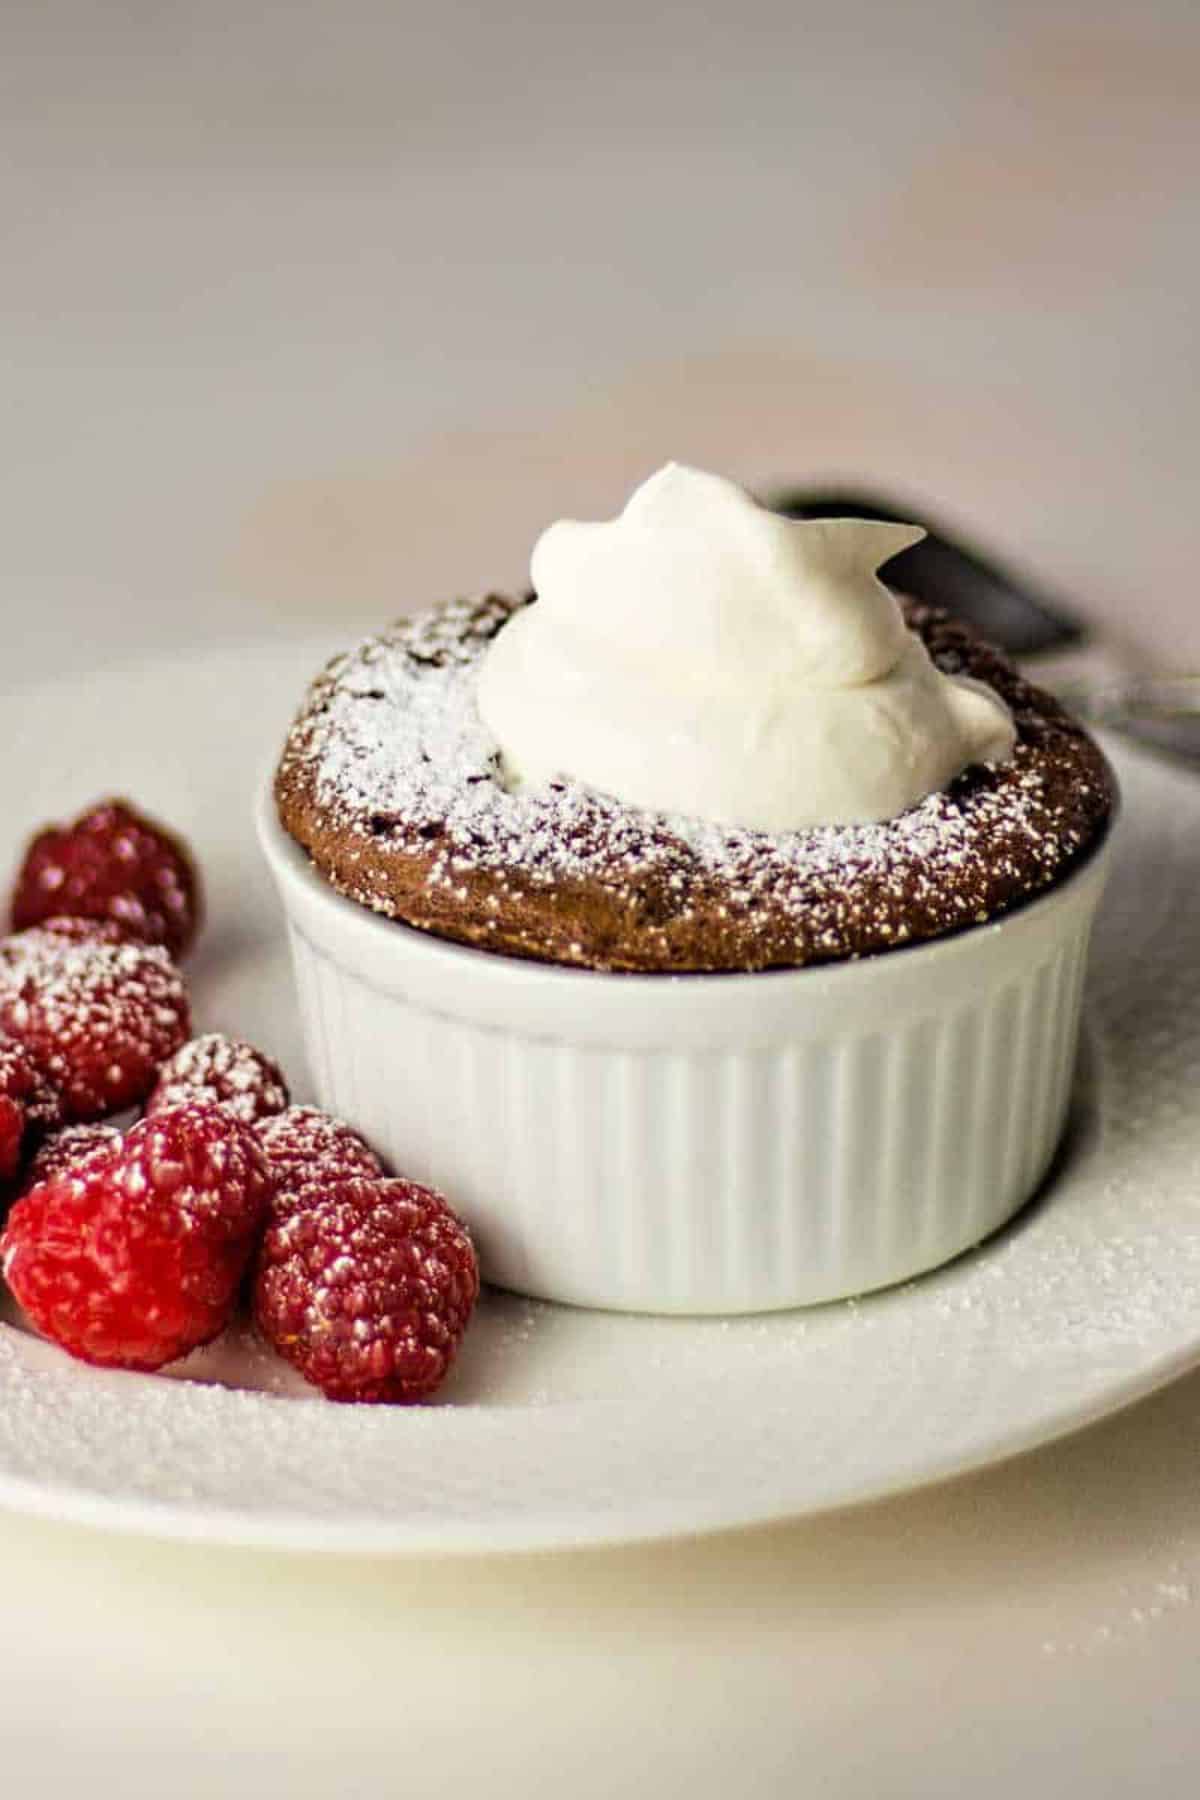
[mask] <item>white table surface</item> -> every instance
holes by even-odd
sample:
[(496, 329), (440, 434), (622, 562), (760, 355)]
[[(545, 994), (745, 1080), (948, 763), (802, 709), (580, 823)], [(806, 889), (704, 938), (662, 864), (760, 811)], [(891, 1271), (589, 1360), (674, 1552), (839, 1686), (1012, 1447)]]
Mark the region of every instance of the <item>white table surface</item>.
[[(533, 532), (560, 511), (610, 511), (634, 479), (670, 454), (742, 474), (870, 478), (924, 497), (1059, 587), (1131, 660), (1198, 665), (1195, 177), (1200, 23), (1187, 4), (868, 5), (744, 4), (713, 21), (692, 5), (468, 7), (51, 3), (8, 13), (0, 56), (0, 443), (0, 692), (55, 664), (77, 671), (178, 645), (328, 631), (331, 644), (391, 612), (464, 586), (518, 580)], [(1194, 1794), (1200, 1756), (1200, 1375), (1078, 1438), (962, 1482), (834, 1519), (651, 1550), (474, 1561), (327, 1562), (187, 1549), (0, 1519), (0, 1750), (9, 1781), (39, 1795), (465, 1793), (846, 1795)]]

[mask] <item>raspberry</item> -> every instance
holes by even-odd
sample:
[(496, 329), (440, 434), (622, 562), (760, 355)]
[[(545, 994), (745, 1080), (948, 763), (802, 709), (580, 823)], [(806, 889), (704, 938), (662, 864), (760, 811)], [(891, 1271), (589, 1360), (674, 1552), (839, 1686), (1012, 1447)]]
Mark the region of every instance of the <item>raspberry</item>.
[(4, 1094), (0, 1094), (0, 1181), (8, 1180), (15, 1174), (20, 1164), (22, 1147), (26, 1125), (26, 1116), (20, 1102)]
[(0, 1181), (11, 1178), (19, 1167), (27, 1123), (26, 1100), (38, 1083), (37, 1073), (16, 1044), (0, 1045)]
[(163, 1065), (146, 1109), (148, 1114), (194, 1099), (224, 1106), (247, 1125), (283, 1112), (290, 1101), (286, 1081), (278, 1065), (248, 1043), (213, 1032), (191, 1040)]
[(48, 960), (67, 947), (102, 944), (115, 945), (129, 941), (116, 925), (107, 923), (65, 917), (50, 919), (40, 926), (0, 939), (0, 999), (18, 992), (27, 978), (44, 979)]
[(83, 1361), (152, 1371), (216, 1336), (227, 1322), (264, 1213), (270, 1183), (265, 1158), (251, 1130), (219, 1108), (189, 1104), (139, 1122), (112, 1148), (101, 1148), (34, 1187), (15, 1203), (0, 1241), (0, 1256), (11, 1290), (37, 1329)]
[(0, 1039), (0, 1181), (9, 1179), (17, 1173), (29, 1132), (50, 1130), (61, 1121), (61, 1099), (56, 1089), (44, 1078), (19, 1044), (13, 1040)]
[(97, 1149), (109, 1149), (121, 1143), (123, 1134), (116, 1126), (100, 1123), (70, 1126), (49, 1136), (37, 1151), (30, 1164), (25, 1189), (60, 1175), (80, 1162)]
[(427, 1398), (447, 1375), (480, 1290), (476, 1255), (466, 1230), (440, 1195), (407, 1180), (353, 1178), (332, 1185), (320, 1201), (269, 1227), (262, 1245), (254, 1289), (255, 1316), (263, 1336), (330, 1400), (409, 1403)]
[(62, 915), (44, 919), (36, 929), (42, 936), (36, 936), (30, 927), (0, 941), (6, 966), (18, 969), (33, 956), (42, 953), (36, 948), (48, 938), (62, 943), (99, 943), (116, 944), (128, 941), (129, 934), (113, 921)]
[(378, 1178), (384, 1174), (383, 1164), (363, 1138), (348, 1125), (310, 1106), (294, 1106), (258, 1125), (258, 1136), (267, 1156), (274, 1183), (271, 1215), (278, 1221), (301, 1205), (308, 1205), (321, 1198), (329, 1187), (349, 1178)]
[(121, 800), (108, 800), (88, 810), (70, 825), (45, 827), (30, 843), (17, 879), (11, 910), (14, 929), (37, 925), (50, 916), (78, 916), (115, 922), (126, 935), (150, 943), (163, 944), (176, 956), (186, 949), (196, 935), (201, 907), (199, 880), (187, 849), (174, 835)]
[(61, 1091), (65, 1122), (85, 1121), (106, 1116), (142, 1099), (154, 1084), (160, 1064), (186, 1040), (191, 1022), (183, 981), (164, 948), (114, 940), (93, 928), (63, 929), (69, 922), (53, 921), (0, 943), (0, 1030), (17, 1039), (41, 1075)]

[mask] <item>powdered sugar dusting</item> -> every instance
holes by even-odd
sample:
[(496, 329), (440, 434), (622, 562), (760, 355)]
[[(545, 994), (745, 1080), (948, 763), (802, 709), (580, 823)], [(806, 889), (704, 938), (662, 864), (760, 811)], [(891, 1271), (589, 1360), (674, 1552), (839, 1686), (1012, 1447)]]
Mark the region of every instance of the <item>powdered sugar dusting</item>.
[(288, 1106), (289, 1094), (285, 1078), (275, 1063), (247, 1042), (218, 1033), (207, 1033), (189, 1041), (164, 1065), (146, 1111), (151, 1112), (196, 1100), (222, 1106), (247, 1125), (282, 1112)]
[[(863, 954), (974, 923), (1048, 884), (1096, 833), (1111, 804), (1102, 758), (1055, 706), (939, 616), (911, 609), (943, 668), (996, 674), (1024, 729), (1012, 764), (972, 774), (889, 823), (766, 834), (632, 809), (565, 779), (537, 789), (508, 791), (497, 751), (475, 704), (475, 665), (515, 603), (495, 598), (446, 605), (365, 642), (326, 671), (288, 741), (280, 771), (280, 793), (293, 781), (308, 782), (314, 806), (349, 845), (326, 873), (354, 899), (437, 930), (565, 961), (632, 966), (690, 966), (686, 948), (704, 942), (694, 966), (754, 967)], [(615, 915), (628, 940), (617, 951), (546, 930), (546, 943), (505, 941), (506, 917), (541, 896), (588, 892), (603, 894), (608, 935)], [(390, 854), (421, 857), (423, 899), (399, 907), (383, 865)]]
[(329, 1184), (356, 1177), (371, 1178), (384, 1175), (383, 1164), (362, 1136), (342, 1121), (309, 1106), (293, 1106), (258, 1123), (257, 1134), (268, 1160), (274, 1185), (271, 1208), (273, 1218), (280, 1220), (319, 1201)]
[(67, 1121), (104, 1117), (142, 1099), (152, 1085), (159, 1066), (186, 1038), (191, 1014), (185, 985), (168, 953), (161, 947), (123, 941), (106, 927), (65, 919), (28, 930), (0, 942), (0, 1028), (19, 1040), (38, 1069), (61, 1091)]
[(29, 1167), (26, 1187), (65, 1173), (95, 1152), (113, 1150), (121, 1141), (122, 1133), (118, 1127), (107, 1123), (91, 1123), (69, 1127), (53, 1134), (40, 1146)]

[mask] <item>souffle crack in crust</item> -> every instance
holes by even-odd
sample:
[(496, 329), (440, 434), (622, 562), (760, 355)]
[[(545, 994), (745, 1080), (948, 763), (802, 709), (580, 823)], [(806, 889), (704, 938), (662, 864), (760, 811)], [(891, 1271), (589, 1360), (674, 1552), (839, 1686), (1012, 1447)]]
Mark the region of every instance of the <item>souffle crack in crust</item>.
[(770, 834), (636, 809), (564, 779), (538, 789), (506, 790), (497, 748), (475, 708), (475, 669), (492, 638), (526, 601), (493, 596), (451, 603), (397, 623), (336, 660), (317, 678), (287, 740), (274, 784), (280, 821), (330, 883), (355, 902), (429, 933), (496, 952), (597, 970), (643, 972), (747, 971), (855, 959), (995, 919), (1055, 883), (1098, 841), (1111, 814), (1115, 786), (1102, 752), (1053, 697), (1024, 681), (1007, 659), (941, 610), (901, 600), (905, 615), (943, 672), (985, 681), (1007, 702), (1018, 738), (1011, 761), (967, 769), (952, 785), (887, 822)]

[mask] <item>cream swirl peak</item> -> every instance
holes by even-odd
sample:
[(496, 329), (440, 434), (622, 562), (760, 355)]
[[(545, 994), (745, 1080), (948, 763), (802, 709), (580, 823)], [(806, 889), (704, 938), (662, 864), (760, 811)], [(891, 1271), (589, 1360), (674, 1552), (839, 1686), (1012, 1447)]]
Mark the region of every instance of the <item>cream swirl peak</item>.
[(970, 764), (1006, 759), (1015, 743), (1010, 712), (989, 687), (940, 673), (875, 571), (924, 535), (920, 527), (850, 519), (794, 521), (765, 510), (732, 482), (671, 463), (637, 489), (618, 518), (602, 524), (560, 520), (540, 536), (530, 569), (538, 599), (504, 626), (481, 664), (477, 693), (480, 716), (499, 744), (506, 777), (512, 785), (538, 785), (565, 776), (638, 807), (771, 832), (890, 819), (947, 784)]

